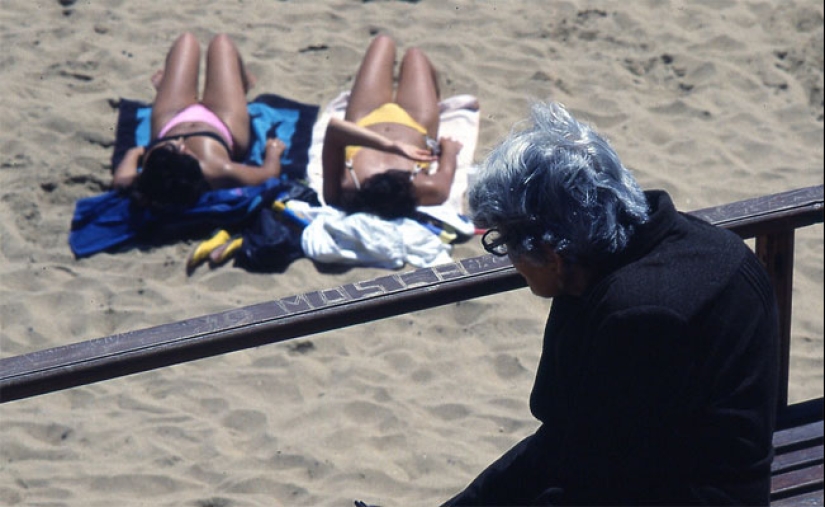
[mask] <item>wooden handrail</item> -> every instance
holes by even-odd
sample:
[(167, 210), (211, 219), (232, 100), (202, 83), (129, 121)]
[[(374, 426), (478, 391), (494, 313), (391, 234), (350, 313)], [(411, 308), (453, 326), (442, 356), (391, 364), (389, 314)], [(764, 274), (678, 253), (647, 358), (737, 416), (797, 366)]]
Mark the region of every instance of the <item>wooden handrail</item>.
[(790, 366), (793, 272), (794, 261), (795, 229), (822, 222), (823, 212), (822, 204), (823, 186), (815, 186), (692, 212), (691, 213), (719, 226), (728, 228), (745, 239), (756, 238), (755, 252), (765, 266), (774, 288), (779, 309), (780, 333), (780, 361), (778, 403), (779, 410), (788, 405)]
[[(0, 360), (0, 403), (25, 398), (162, 367), (299, 337), (524, 287), (525, 283), (506, 259), (486, 255), (430, 268), (424, 268), (345, 285), (149, 328), (43, 350)], [(735, 232), (744, 238), (757, 238), (757, 250), (769, 267), (775, 286), (788, 288), (777, 291), (782, 312), (783, 347), (790, 346), (790, 294), (793, 260), (792, 251), (794, 229), (823, 221), (823, 189), (821, 185), (699, 210), (691, 213)], [(787, 360), (784, 372), (784, 387), (787, 394)]]

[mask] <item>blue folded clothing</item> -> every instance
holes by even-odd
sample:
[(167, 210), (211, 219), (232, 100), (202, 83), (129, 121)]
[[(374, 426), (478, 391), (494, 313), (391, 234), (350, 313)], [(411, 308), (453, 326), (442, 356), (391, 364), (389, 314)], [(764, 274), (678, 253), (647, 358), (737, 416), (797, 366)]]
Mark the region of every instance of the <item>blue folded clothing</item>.
[[(205, 193), (193, 208), (159, 217), (146, 210), (135, 208), (126, 196), (114, 191), (78, 200), (73, 216), (69, 238), (70, 248), (77, 258), (89, 256), (112, 248), (128, 246), (135, 241), (159, 236), (170, 237), (177, 231), (181, 232), (242, 223), (260, 210), (263, 191), (277, 191), (280, 186), (285, 193), (305, 179), (313, 128), (318, 112), (318, 106), (299, 103), (273, 94), (263, 94), (249, 103), (250, 123), (253, 139), (245, 163), (253, 165), (262, 165), (267, 138), (277, 137), (286, 144), (286, 149), (281, 159), (282, 173), (280, 178), (273, 178), (259, 186), (216, 190)], [(120, 103), (114, 150), (111, 167), (115, 168), (130, 147), (149, 144), (151, 105), (142, 102), (122, 99)]]

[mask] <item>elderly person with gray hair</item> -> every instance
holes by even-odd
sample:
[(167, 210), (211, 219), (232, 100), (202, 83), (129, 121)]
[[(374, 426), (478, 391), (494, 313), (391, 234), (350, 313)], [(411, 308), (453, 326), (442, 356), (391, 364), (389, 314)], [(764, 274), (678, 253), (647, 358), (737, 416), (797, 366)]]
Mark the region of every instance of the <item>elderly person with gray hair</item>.
[(533, 105), (532, 126), (514, 132), (490, 154), (468, 198), (477, 226), (488, 229), (481, 242), (488, 253), (508, 257), (536, 296), (554, 298), (544, 334), (543, 348), (530, 401), (531, 411), (542, 425), (494, 463), (445, 506), (482, 505), (654, 504), (659, 505), (717, 504), (768, 505), (778, 367), (777, 309), (772, 288), (761, 263), (738, 236), (677, 211), (665, 191), (642, 191), (606, 140), (555, 103)]

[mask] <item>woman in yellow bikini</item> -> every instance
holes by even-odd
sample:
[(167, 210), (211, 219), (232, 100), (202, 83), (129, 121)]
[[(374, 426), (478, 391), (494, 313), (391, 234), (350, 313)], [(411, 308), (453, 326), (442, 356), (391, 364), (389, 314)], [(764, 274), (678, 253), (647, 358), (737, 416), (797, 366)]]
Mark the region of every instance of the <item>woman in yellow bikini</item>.
[(227, 35), (222, 34), (213, 38), (208, 47), (206, 59), (206, 78), (202, 99), (198, 99), (200, 48), (198, 41), (192, 33), (183, 33), (173, 44), (167, 55), (164, 69), (154, 75), (152, 80), (157, 90), (152, 109), (150, 145), (130, 149), (113, 173), (113, 187), (125, 190), (140, 204), (157, 209), (172, 205), (193, 206), (203, 192), (213, 189), (255, 185), (280, 174), (280, 157), (286, 146), (278, 139), (268, 139), (262, 168), (240, 163), (249, 148), (251, 135), (246, 96), (251, 83), (236, 46)]
[[(373, 40), (366, 53), (354, 81), (344, 119), (331, 119), (325, 135), (323, 151), (323, 196), (326, 203), (350, 212), (366, 211), (386, 218), (393, 218), (412, 215), (417, 205), (441, 205), (449, 197), (461, 144), (449, 138), (438, 139), (439, 117), (439, 93), (435, 70), (426, 55), (417, 47), (407, 50), (401, 62), (397, 90), (393, 86), (393, 72), (396, 50), (395, 42), (388, 35), (379, 35)], [(438, 162), (436, 172), (430, 172), (430, 162)]]

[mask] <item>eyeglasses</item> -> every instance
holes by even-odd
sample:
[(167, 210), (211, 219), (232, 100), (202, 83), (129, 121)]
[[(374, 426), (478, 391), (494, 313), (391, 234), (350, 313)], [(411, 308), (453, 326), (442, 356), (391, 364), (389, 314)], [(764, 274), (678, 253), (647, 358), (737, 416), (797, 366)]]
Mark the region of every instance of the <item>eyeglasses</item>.
[(535, 236), (540, 228), (540, 221), (534, 216), (500, 222), (506, 232), (503, 232), (501, 227), (493, 227), (487, 230), (482, 236), (481, 240), (483, 248), (489, 253), (501, 257), (507, 256), (517, 252), (524, 253), (524, 249), (518, 246), (519, 238), (529, 239)]
[(508, 240), (510, 239), (497, 228), (490, 228), (482, 235), (481, 242), (483, 247), (487, 252), (496, 256), (503, 257), (508, 255)]

